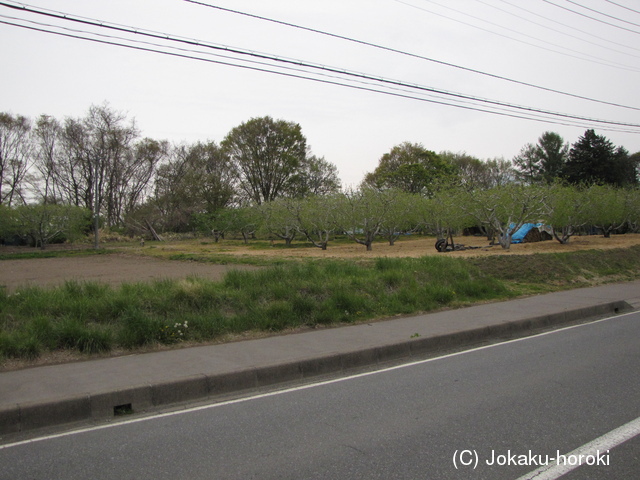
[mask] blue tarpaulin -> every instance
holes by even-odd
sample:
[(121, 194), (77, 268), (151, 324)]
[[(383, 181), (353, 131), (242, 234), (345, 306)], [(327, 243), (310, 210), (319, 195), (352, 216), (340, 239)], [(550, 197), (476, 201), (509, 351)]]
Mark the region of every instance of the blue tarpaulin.
[(513, 234), (512, 239), (512, 243), (522, 243), (525, 237), (532, 229), (541, 227), (544, 224), (540, 223), (536, 224), (528, 223), (523, 225), (520, 229)]

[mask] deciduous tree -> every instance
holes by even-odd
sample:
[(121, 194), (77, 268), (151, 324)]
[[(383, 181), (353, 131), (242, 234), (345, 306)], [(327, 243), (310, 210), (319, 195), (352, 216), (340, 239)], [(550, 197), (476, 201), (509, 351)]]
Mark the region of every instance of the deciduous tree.
[(462, 209), (479, 223), (495, 231), (498, 235), (499, 242), (503, 249), (509, 249), (513, 234), (517, 231), (526, 223), (536, 223), (546, 216), (548, 206), (545, 201), (546, 190), (540, 187), (515, 184), (510, 184), (488, 190), (462, 191), (459, 204)]
[(274, 200), (280, 196), (287, 196), (295, 187), (295, 176), (304, 164), (307, 150), (306, 140), (299, 124), (282, 120), (274, 120), (268, 117), (254, 118), (231, 130), (221, 144), (236, 166), (238, 174), (238, 185), (245, 197), (256, 204), (260, 204)]
[(31, 156), (32, 145), (30, 137), (31, 125), (30, 120), (23, 116), (0, 112), (0, 204), (11, 206), (17, 200), (25, 202), (24, 182), (26, 177)]
[(454, 167), (434, 152), (426, 149), (422, 145), (405, 142), (392, 148), (390, 152), (386, 153), (380, 158), (379, 163), (374, 171), (366, 175), (363, 182), (364, 186), (380, 189), (387, 188), (394, 188), (410, 193), (429, 194), (433, 192), (438, 185), (450, 181), (455, 171)]

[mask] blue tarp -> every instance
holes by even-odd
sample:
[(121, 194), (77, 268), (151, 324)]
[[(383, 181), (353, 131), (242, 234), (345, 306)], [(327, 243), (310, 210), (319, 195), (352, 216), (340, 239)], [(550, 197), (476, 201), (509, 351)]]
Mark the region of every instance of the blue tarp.
[(513, 234), (512, 239), (512, 243), (522, 243), (526, 235), (534, 228), (538, 228), (542, 226), (542, 223), (536, 224), (528, 223), (523, 225), (520, 229)]

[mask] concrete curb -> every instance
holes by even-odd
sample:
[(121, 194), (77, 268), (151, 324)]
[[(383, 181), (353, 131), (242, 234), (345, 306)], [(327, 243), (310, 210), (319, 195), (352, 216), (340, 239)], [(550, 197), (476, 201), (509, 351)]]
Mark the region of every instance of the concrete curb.
[(494, 339), (509, 337), (525, 336), (540, 330), (570, 323), (633, 310), (626, 301), (615, 301), (521, 320), (513, 321), (436, 336), (411, 338), (403, 342), (362, 349), (350, 352), (336, 353), (228, 373), (211, 375), (200, 374), (151, 385), (139, 385), (116, 391), (92, 392), (69, 398), (59, 398), (41, 403), (26, 403), (0, 407), (0, 435), (11, 434), (74, 423), (95, 421), (102, 422), (112, 419), (123, 413), (141, 413), (195, 401), (204, 401), (231, 394), (237, 394), (279, 384), (313, 378), (321, 375), (346, 373), (355, 369), (383, 364), (404, 359), (419, 359), (440, 350), (463, 347)]

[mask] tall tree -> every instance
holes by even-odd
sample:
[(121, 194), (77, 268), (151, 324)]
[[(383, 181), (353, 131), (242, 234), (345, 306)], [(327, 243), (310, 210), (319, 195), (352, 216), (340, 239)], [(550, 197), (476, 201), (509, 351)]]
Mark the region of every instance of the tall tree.
[(14, 116), (8, 113), (0, 112), (0, 203), (10, 206), (19, 198), (24, 204), (24, 183), (31, 155), (32, 144), (30, 139), (31, 123), (26, 117), (18, 115)]
[(60, 154), (56, 155), (55, 162), (50, 164), (51, 172), (57, 188), (66, 203), (87, 208), (96, 216), (103, 213), (107, 226), (118, 225), (122, 220), (123, 206), (127, 202), (121, 197), (127, 193), (127, 183), (136, 181), (132, 176), (136, 168), (132, 165), (142, 158), (131, 153), (138, 131), (133, 120), (128, 121), (124, 114), (113, 110), (107, 105), (91, 106), (86, 116), (78, 119), (67, 118), (60, 131)]
[(410, 193), (431, 194), (439, 183), (445, 182), (451, 179), (455, 171), (454, 167), (434, 152), (426, 149), (420, 144), (416, 144), (405, 142), (392, 148), (390, 152), (386, 153), (380, 158), (379, 163), (375, 170), (366, 175), (362, 185), (378, 189), (387, 188), (395, 188)]
[(489, 177), (489, 168), (487, 164), (481, 160), (465, 153), (456, 153), (448, 151), (443, 151), (439, 153), (440, 158), (451, 164), (455, 170), (455, 183), (466, 189), (472, 190), (478, 188), (491, 188)]
[(519, 155), (514, 158), (513, 163), (518, 172), (518, 177), (527, 183), (531, 184), (545, 182), (543, 183), (550, 184), (560, 176), (563, 167), (567, 160), (569, 148), (568, 144), (564, 142), (563, 138), (557, 133), (546, 131), (538, 139), (537, 144), (528, 144), (523, 147)]
[(258, 204), (274, 200), (280, 196), (286, 196), (294, 186), (294, 177), (306, 160), (306, 139), (303, 135), (299, 124), (282, 120), (274, 120), (268, 117), (254, 118), (231, 130), (221, 144), (223, 148), (237, 167), (239, 186), (246, 198)]
[(504, 159), (500, 157), (500, 158), (489, 159), (485, 161), (488, 170), (487, 177), (487, 181), (490, 186), (489, 188), (494, 188), (508, 185), (514, 182), (515, 178), (515, 173), (512, 162)]
[(336, 166), (322, 157), (317, 157), (314, 155), (308, 155), (291, 179), (288, 195), (293, 197), (302, 198), (311, 195), (325, 195), (338, 193), (341, 189), (341, 185)]
[(575, 184), (585, 183), (590, 184), (607, 184), (617, 186), (632, 186), (639, 185), (634, 160), (623, 147), (617, 147), (603, 136), (597, 135), (594, 130), (590, 129), (571, 147), (568, 159), (562, 170), (562, 177), (569, 182)]
[(210, 141), (205, 143), (185, 144), (174, 146), (170, 151), (167, 162), (158, 167), (153, 198), (151, 202), (157, 208), (163, 219), (161, 228), (166, 230), (185, 231), (189, 229), (193, 214), (213, 215), (219, 210), (230, 205), (235, 199), (235, 170), (229, 158), (215, 142)]
[(112, 195), (114, 221), (121, 223), (140, 204), (146, 199), (151, 188), (151, 182), (155, 175), (159, 164), (168, 154), (169, 146), (167, 141), (158, 141), (148, 138), (144, 138), (133, 145), (119, 166), (115, 181), (113, 186), (115, 190)]
[(55, 118), (45, 115), (41, 115), (36, 121), (36, 126), (33, 131), (33, 135), (35, 152), (35, 165), (40, 175), (39, 181), (36, 185), (36, 189), (42, 200), (42, 204), (56, 203), (62, 199), (62, 194), (56, 181), (56, 166), (60, 152), (60, 141), (61, 125)]

